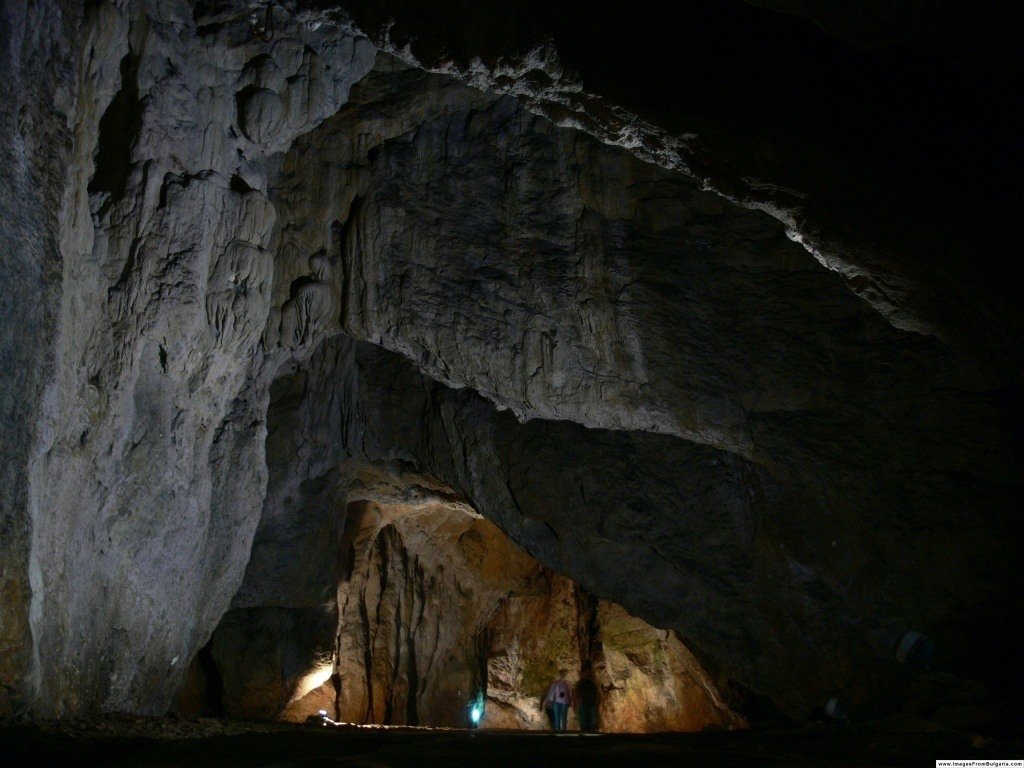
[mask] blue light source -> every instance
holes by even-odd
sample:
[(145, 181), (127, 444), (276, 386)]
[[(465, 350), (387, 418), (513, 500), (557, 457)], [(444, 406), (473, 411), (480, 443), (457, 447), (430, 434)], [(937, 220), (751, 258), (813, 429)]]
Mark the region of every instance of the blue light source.
[(478, 691), (467, 703), (467, 712), (469, 716), (469, 728), (476, 729), (479, 725), (483, 717), (485, 709), (485, 695), (482, 691)]

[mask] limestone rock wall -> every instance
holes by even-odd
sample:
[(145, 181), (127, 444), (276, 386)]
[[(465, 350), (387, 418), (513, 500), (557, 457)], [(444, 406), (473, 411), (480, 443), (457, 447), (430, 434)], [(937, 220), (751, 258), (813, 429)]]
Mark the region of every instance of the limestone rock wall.
[(336, 29), (319, 36), (292, 21), (271, 40), (254, 39), (240, 10), (210, 19), (186, 2), (89, 3), (71, 54), (81, 57), (73, 126), (76, 138), (59, 226), (63, 279), (53, 373), (37, 421), (37, 444), (27, 470), (31, 485), (32, 693), (39, 707), (55, 715), (104, 710), (165, 712), (193, 653), (217, 623), (240, 583), (263, 495), (266, 385), (260, 384), (267, 348), (260, 340), (270, 319), (274, 261), (270, 247), (276, 212), (266, 193), (267, 158), (343, 104), (349, 87), (373, 64), (373, 47)]
[(744, 719), (731, 710), (709, 674), (673, 632), (654, 628), (629, 614), (620, 606), (608, 601), (599, 601), (593, 625), (596, 630), (592, 654), (596, 659), (596, 681), (604, 690), (599, 714), (603, 730), (628, 732), (669, 731), (691, 731), (709, 728), (736, 728), (745, 725)]
[(339, 585), (338, 675), (339, 679), (338, 716), (342, 721), (396, 724), (466, 726), (468, 702), (483, 685), (482, 630), (500, 595), (536, 578), (539, 565), (516, 552), (491, 523), (431, 505), (417, 511), (369, 503), (354, 507), (348, 553), (349, 566)]
[[(437, 491), (437, 477), (462, 491), (540, 559), (553, 562), (597, 594), (615, 594), (634, 613), (652, 617), (662, 626), (675, 627), (722, 666), (728, 676), (763, 692), (798, 716), (829, 691), (867, 707), (899, 706), (902, 687), (912, 680), (890, 657), (892, 637), (904, 626), (929, 626), (929, 615), (949, 615), (953, 604), (926, 595), (928, 557), (942, 545), (944, 531), (917, 531), (915, 539), (887, 541), (892, 529), (881, 530), (869, 546), (890, 548), (882, 573), (904, 563), (903, 578), (914, 578), (916, 598), (896, 607), (901, 594), (878, 574), (879, 563), (836, 560), (829, 570), (812, 573), (779, 556), (809, 546), (807, 530), (821, 530), (820, 509), (767, 472), (741, 460), (665, 436), (603, 432), (543, 421), (520, 423), (472, 393), (454, 391), (429, 382), (401, 357), (339, 337), (311, 358), (305, 396), (290, 418), (313, 443), (337, 417), (355, 454), (430, 473), (409, 476), (396, 487), (418, 488), (410, 498)], [(945, 647), (946, 663), (957, 664), (952, 652), (960, 645), (969, 656), (977, 640), (966, 626), (953, 632), (934, 630)], [(321, 411), (326, 389), (336, 392), (337, 415)], [(980, 593), (961, 605), (976, 613), (988, 610)], [(380, 486), (379, 478), (356, 480), (359, 495)], [(720, 527), (722, 510), (729, 510), (735, 526), (728, 535)], [(958, 573), (986, 584), (961, 562)], [(676, 488), (674, 506), (667, 506), (665, 487)], [(750, 647), (763, 649), (757, 661), (750, 662)], [(922, 560), (906, 561), (915, 551)]]
[(32, 705), (30, 673), (33, 651), (29, 612), (32, 591), (38, 588), (29, 569), (34, 495), (26, 472), (40, 428), (38, 416), (44, 405), (47, 382), (53, 373), (53, 346), (60, 331), (59, 312), (62, 290), (61, 226), (67, 169), (74, 152), (73, 122), (77, 65), (74, 49), (67, 46), (80, 20), (80, 3), (40, 1), (30, 14), (11, 2), (0, 9), (0, 120), (0, 166), (3, 170), (4, 189), (0, 196), (0, 408), (4, 439), (0, 440), (0, 718), (23, 713)]
[[(672, 631), (657, 630), (610, 601), (596, 601), (568, 579), (548, 573), (545, 589), (507, 597), (488, 625), (487, 704), (483, 726), (492, 728), (549, 729), (550, 720), (541, 705), (547, 688), (563, 668), (568, 671), (567, 679), (574, 687), (584, 667), (591, 669), (599, 692), (598, 729), (607, 732), (697, 731), (709, 728), (730, 729), (746, 727), (746, 721), (728, 705), (707, 672)], [(579, 728), (576, 706), (569, 709), (568, 728)]]
[[(541, 705), (548, 687), (564, 668), (568, 679), (579, 674), (585, 661), (590, 661), (590, 638), (580, 630), (581, 608), (577, 587), (569, 579), (546, 573), (539, 588), (524, 594), (510, 595), (502, 601), (487, 627), (487, 704), (483, 722), (488, 728), (533, 729), (551, 728), (550, 719)], [(575, 711), (570, 711), (570, 725), (576, 726)], [(652, 697), (659, 694), (651, 690)]]
[[(570, 424), (538, 420), (522, 423), (472, 393), (425, 383), (413, 366), (371, 345), (345, 343), (316, 363), (339, 376), (353, 407), (347, 433), (360, 453), (414, 464), (451, 485), (543, 562), (549, 562), (592, 592), (615, 595), (625, 608), (661, 626), (672, 627), (722, 664), (729, 676), (770, 697), (798, 717), (831, 690), (867, 708), (897, 706), (909, 676), (893, 661), (891, 644), (906, 625), (928, 627), (944, 646), (947, 664), (978, 671), (977, 637), (968, 618), (998, 612), (998, 590), (1016, 578), (1008, 569), (992, 583), (976, 563), (1010, 563), (999, 542), (975, 538), (950, 549), (947, 525), (916, 526), (912, 533), (881, 523), (871, 533), (768, 469), (729, 454), (667, 436), (590, 430)], [(956, 570), (959, 592), (952, 596), (942, 574)], [(975, 547), (993, 547), (991, 557), (975, 561), (968, 551)], [(964, 622), (943, 628), (938, 616), (959, 615)], [(893, 577), (901, 580), (910, 590), (893, 589)]]
[[(663, 626), (672, 626), (725, 663), (734, 676), (800, 714), (835, 691), (872, 706), (891, 706), (905, 680), (891, 658), (892, 642), (910, 625), (940, 631), (951, 662), (977, 674), (1006, 648), (993, 636), (993, 653), (978, 654), (973, 622), (995, 618), (1019, 578), (1011, 564), (1012, 510), (1020, 494), (1011, 409), (980, 368), (939, 341), (895, 329), (806, 254), (772, 218), (724, 202), (686, 179), (552, 128), (505, 98), (454, 110), (452, 82), (382, 66), (353, 92), (353, 104), (304, 140), (297, 176), (323, 178), (335, 151), (352, 152), (352, 125), (380, 125), (354, 156), (358, 189), (338, 244), (342, 323), (347, 333), (401, 354), (433, 380), (480, 393), (497, 411), (440, 387), (420, 399), (418, 377), (407, 379), (359, 345), (353, 374), (341, 352), (321, 391), (342, 386), (347, 450), (376, 461), (400, 459), (441, 478), (540, 558)], [(396, 115), (423, 112), (427, 122), (406, 133)], [(320, 187), (298, 198), (331, 199)], [(505, 409), (528, 422), (513, 429)]]
[(275, 718), (293, 698), (301, 698), (328, 681), (333, 671), (331, 652), (338, 616), (330, 603), (319, 610), (280, 608), (231, 610), (221, 621), (208, 646), (219, 680), (220, 698), (210, 702), (214, 709), (230, 717), (262, 720)]
[[(435, 501), (383, 502), (383, 486), (375, 485), (379, 500), (351, 502), (339, 551), (344, 564), (339, 574), (336, 610), (306, 611), (267, 606), (234, 609), (225, 616), (191, 674), (206, 678), (205, 701), (192, 684), (178, 703), (178, 711), (190, 714), (213, 712), (249, 719), (315, 720), (321, 708), (341, 722), (467, 727), (469, 702), (478, 694), (485, 696), (483, 728), (542, 729), (551, 727), (540, 703), (548, 686), (564, 667), (574, 680), (584, 665), (597, 668), (604, 730), (645, 731), (743, 727), (746, 722), (726, 705), (703, 668), (673, 633), (656, 630), (614, 604), (587, 596), (571, 581), (549, 571), (512, 544), (498, 528), (466, 508)], [(364, 467), (359, 472), (365, 481), (374, 471)]]
[[(348, 460), (403, 478), (389, 492), (475, 508), (542, 563), (656, 626), (672, 629), (728, 676), (800, 717), (836, 693), (871, 712), (896, 707), (911, 680), (892, 660), (892, 642), (909, 628), (931, 633), (948, 668), (1010, 688), (1005, 670), (1019, 647), (1020, 627), (1005, 616), (1018, 594), (1022, 478), (1019, 352), (1011, 344), (1021, 319), (965, 278), (965, 288), (877, 235), (857, 207), (819, 218), (780, 185), (745, 176), (728, 123), (698, 146), (598, 103), (542, 56), (529, 66), (426, 74), (406, 55), (386, 56), (340, 14), (276, 7), (253, 17), (251, 3), (120, 0), (75, 4), (52, 1), (4, 9), (4, 159), (13, 190), (3, 197), (3, 345), (4, 473), (0, 570), (0, 670), (5, 712), (30, 704), (38, 714), (74, 715), (101, 711), (164, 712), (185, 680), (187, 664), (228, 611), (272, 608), (312, 617), (332, 601), (348, 499), (366, 499), (378, 480), (334, 474)], [(278, 661), (272, 687), (280, 699), (321, 679), (292, 682), (302, 664)], [(398, 567), (404, 544), (391, 538), (370, 574)], [(416, 590), (380, 602), (397, 615), (418, 610)], [(409, 696), (386, 686), (375, 700), (409, 713)], [(899, 228), (942, 234), (942, 222), (922, 216)], [(405, 656), (381, 675), (418, 666)]]
[(1020, 239), (1012, 191), (1019, 168), (1012, 122), (1006, 119), (1007, 82), (1020, 82), (1016, 11), (1008, 4), (869, 2), (850, 7), (799, 0), (754, 0), (750, 3), (784, 12), (767, 12), (736, 2), (693, 2), (656, 10), (609, 2), (599, 7), (581, 0), (524, 0), (512, 6), (492, 2), (468, 15), (459, 3), (440, 0), (428, 9), (416, 0), (347, 0), (353, 19), (377, 42), (412, 65), (455, 76), (479, 88), (507, 94), (561, 126), (576, 128), (658, 165), (684, 172), (740, 206), (769, 213), (786, 226), (788, 234), (896, 328), (939, 337), (999, 377), (1018, 377), (1022, 360), (1016, 342), (1024, 328), (1019, 299), (1023, 286), (1006, 256)]

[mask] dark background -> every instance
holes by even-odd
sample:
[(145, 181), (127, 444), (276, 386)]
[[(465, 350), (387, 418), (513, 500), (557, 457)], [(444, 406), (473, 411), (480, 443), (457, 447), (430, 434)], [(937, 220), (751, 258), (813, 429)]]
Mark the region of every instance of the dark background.
[[(477, 55), (487, 63), (525, 52), (543, 40), (554, 42), (565, 68), (581, 76), (583, 87), (673, 133), (699, 132), (694, 170), (718, 178), (753, 178), (805, 194), (808, 216), (837, 239), (881, 252), (894, 274), (935, 288), (924, 314), (939, 324), (944, 311), (960, 313), (965, 302), (974, 308), (949, 324), (975, 327), (965, 334), (966, 343), (980, 346), (1019, 375), (1022, 357), (1014, 350), (1024, 278), (1020, 268), (1021, 218), (1021, 55), (1022, 3), (894, 0), (836, 3), (825, 0), (751, 0), (793, 11), (782, 13), (735, 0), (593, 3), (576, 0), (432, 0), (306, 0), (307, 6), (344, 8), (371, 37), (387, 27), (398, 46), (409, 43), (414, 54), (427, 66), (450, 59), (464, 64)], [(992, 317), (1008, 323), (1001, 340), (992, 328)]]

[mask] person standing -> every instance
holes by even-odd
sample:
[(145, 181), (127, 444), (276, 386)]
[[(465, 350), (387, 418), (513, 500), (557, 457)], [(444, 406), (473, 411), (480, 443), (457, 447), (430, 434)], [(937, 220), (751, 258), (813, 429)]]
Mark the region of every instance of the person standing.
[(544, 700), (545, 706), (550, 708), (551, 712), (553, 727), (555, 731), (565, 731), (568, 709), (572, 702), (572, 695), (570, 687), (565, 678), (568, 670), (562, 669), (559, 674), (559, 678), (550, 685)]
[(577, 684), (575, 698), (580, 731), (598, 731), (599, 691), (593, 675), (593, 669), (588, 666), (581, 670), (580, 680)]

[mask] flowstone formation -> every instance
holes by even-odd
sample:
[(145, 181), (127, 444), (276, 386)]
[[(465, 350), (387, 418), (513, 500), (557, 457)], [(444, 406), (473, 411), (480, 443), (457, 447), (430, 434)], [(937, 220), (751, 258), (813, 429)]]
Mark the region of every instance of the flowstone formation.
[[(741, 153), (747, 116), (716, 113), (698, 142), (678, 130), (686, 115), (654, 127), (556, 77), (550, 56), (467, 70), (399, 48), (330, 5), (130, 0), (5, 7), (3, 154), (13, 190), (4, 197), (3, 324), (3, 537), (0, 543), (0, 711), (41, 715), (166, 712), (184, 688), (201, 697), (187, 670), (221, 668), (222, 706), (271, 718), (294, 700), (329, 701), (335, 639), (371, 626), (339, 600), (340, 554), (362, 530), (349, 505), (435, 504), (484, 516), (547, 570), (550, 601), (570, 582), (598, 601), (583, 611), (605, 627), (642, 620), (605, 661), (634, 710), (653, 676), (688, 680), (691, 651), (721, 690), (735, 686), (800, 719), (835, 695), (864, 715), (894, 711), (921, 682), (894, 660), (894, 644), (910, 629), (929, 634), (946, 673), (1010, 691), (1021, 630), (1007, 612), (1022, 587), (1018, 561), (1022, 478), (1019, 350), (1011, 344), (1021, 317), (994, 293), (930, 267), (923, 248), (901, 250), (887, 221), (865, 226), (864, 178), (851, 176), (851, 203), (783, 188), (786, 149), (757, 176), (749, 172), (771, 148)], [(363, 688), (345, 688), (343, 706), (396, 722), (429, 710), (445, 721), (461, 689), (425, 688), (424, 655), (396, 648)], [(532, 679), (525, 656), (502, 663), (495, 662), (463, 680), (489, 683), (495, 718), (531, 725), (511, 679)], [(398, 527), (374, 527), (362, 572), (400, 570), (409, 548)], [(493, 636), (513, 637), (537, 598), (501, 581), (500, 627), (478, 606)], [(380, 602), (396, 615), (422, 608), (426, 628), (455, 631), (426, 605), (393, 595)], [(635, 633), (660, 644), (661, 666), (639, 662), (627, 639)], [(231, 649), (252, 635), (268, 639), (264, 648), (224, 666)], [(718, 724), (729, 720), (710, 693), (689, 709)], [(663, 715), (630, 720), (637, 727), (698, 727)], [(812, 181), (847, 172), (814, 156)], [(929, 229), (929, 208), (903, 229)], [(674, 682), (658, 689), (685, 711)]]

